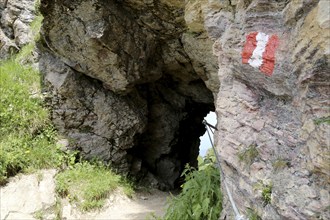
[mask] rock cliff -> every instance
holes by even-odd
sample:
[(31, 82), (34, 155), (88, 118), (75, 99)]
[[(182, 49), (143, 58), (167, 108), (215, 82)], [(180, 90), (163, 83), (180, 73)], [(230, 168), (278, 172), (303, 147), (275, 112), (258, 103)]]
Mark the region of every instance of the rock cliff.
[[(44, 16), (42, 47), (40, 66), (44, 76), (44, 88), (48, 95), (47, 101), (52, 109), (52, 118), (59, 131), (69, 139), (69, 147), (80, 149), (84, 157), (91, 158), (96, 156), (110, 163), (120, 171), (131, 173), (163, 189), (174, 187), (185, 163), (196, 164), (200, 136), (205, 130), (201, 120), (211, 110), (216, 110), (218, 121), (215, 137), (224, 173), (223, 179), (227, 182), (240, 213), (246, 216), (254, 214), (264, 219), (329, 219), (330, 196), (329, 191), (330, 175), (329, 158), (329, 58), (330, 6), (328, 1), (296, 0), (278, 0), (274, 1), (258, 0), (143, 0), (70, 0), (41, 0), (41, 11)], [(226, 195), (221, 219), (233, 219), (233, 213)]]
[[(238, 207), (245, 214), (254, 210), (263, 219), (329, 219), (329, 176), (330, 172), (329, 159), (329, 97), (330, 91), (329, 82), (330, 16), (329, 18), (330, 5), (329, 1), (273, 1), (255, 0), (253, 1), (219, 1), (218, 10), (212, 17), (223, 21), (215, 35), (209, 30), (210, 35), (216, 38), (214, 50), (219, 62), (219, 70), (218, 74), (221, 84), (215, 103), (218, 116), (217, 146), (223, 161), (224, 172)], [(275, 68), (271, 76), (267, 76), (258, 69), (242, 63), (242, 52), (247, 35), (254, 32), (260, 32), (277, 36), (279, 40), (275, 55)]]
[[(202, 124), (203, 117), (214, 108), (212, 91), (205, 86), (216, 87), (218, 83), (208, 80), (212, 72), (216, 75), (216, 58), (212, 57), (211, 42), (204, 35), (204, 45), (199, 46), (205, 53), (200, 52), (198, 48), (192, 47), (189, 39), (196, 40), (194, 36), (183, 36), (186, 30), (184, 18), (184, 1), (146, 1), (142, 5), (141, 1), (41, 1), (41, 11), (45, 17), (42, 31), (44, 50), (39, 66), (44, 74), (45, 91), (48, 91), (53, 120), (60, 132), (70, 139), (70, 146), (79, 148), (85, 157), (91, 158), (96, 156), (112, 164), (118, 171), (131, 173), (141, 177), (163, 189), (173, 188), (186, 163), (196, 166), (199, 149), (199, 137), (206, 130)], [(200, 60), (190, 58), (197, 55), (197, 51), (202, 55), (210, 55)]]
[(23, 46), (32, 41), (32, 37), (30, 27), (31, 23), (35, 17), (35, 0), (10, 0), (8, 1), (1, 1), (0, 4), (0, 59), (5, 59), (22, 48)]

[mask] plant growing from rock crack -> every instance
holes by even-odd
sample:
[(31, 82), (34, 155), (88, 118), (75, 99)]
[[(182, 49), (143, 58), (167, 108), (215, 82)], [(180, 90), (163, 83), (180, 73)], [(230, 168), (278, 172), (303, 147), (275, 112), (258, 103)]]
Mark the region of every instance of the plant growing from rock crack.
[(275, 160), (272, 164), (273, 167), (275, 172), (276, 172), (283, 169), (288, 166), (289, 162), (288, 161), (284, 159), (279, 158)]
[(326, 117), (325, 117), (314, 119), (314, 123), (317, 125), (323, 124), (324, 123), (330, 125), (330, 116)]
[(239, 152), (238, 153), (238, 157), (240, 161), (244, 161), (246, 164), (250, 166), (258, 156), (259, 154), (258, 150), (257, 149), (256, 145), (250, 145), (250, 146), (244, 149)]
[(260, 182), (256, 184), (255, 183), (254, 189), (262, 191), (261, 192), (261, 197), (263, 201), (263, 205), (266, 206), (266, 205), (271, 203), (271, 198), (272, 190), (273, 186), (272, 183), (268, 183)]
[(262, 191), (262, 198), (264, 202), (264, 205), (270, 204), (271, 202), (272, 185), (273, 184), (268, 184), (270, 185), (265, 185)]
[(262, 220), (260, 216), (258, 214), (256, 210), (252, 209), (249, 208), (247, 211), (247, 216), (249, 220)]

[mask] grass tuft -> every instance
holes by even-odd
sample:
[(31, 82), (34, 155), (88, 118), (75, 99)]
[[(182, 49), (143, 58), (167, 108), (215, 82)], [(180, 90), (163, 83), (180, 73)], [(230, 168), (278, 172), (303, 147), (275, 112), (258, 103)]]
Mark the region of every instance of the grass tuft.
[(263, 189), (262, 190), (262, 198), (264, 202), (264, 205), (270, 204), (271, 202), (272, 186), (272, 184), (268, 184), (270, 185), (265, 185)]
[(259, 154), (259, 153), (256, 146), (254, 145), (250, 145), (249, 147), (244, 149), (238, 153), (238, 155), (239, 161), (243, 161), (250, 166), (258, 156)]
[(133, 192), (132, 186), (127, 183), (123, 183), (120, 176), (115, 174), (107, 167), (101, 163), (97, 162), (93, 163), (85, 161), (76, 164), (69, 169), (65, 170), (57, 175), (56, 180), (56, 192), (62, 197), (67, 197), (71, 202), (76, 203), (81, 210), (86, 211), (93, 209), (101, 208), (104, 204), (105, 200), (109, 193), (120, 186), (124, 186), (124, 190), (130, 197)]
[(274, 171), (277, 172), (284, 169), (284, 168), (288, 167), (289, 163), (290, 162), (284, 159), (279, 158), (275, 160), (272, 164)]

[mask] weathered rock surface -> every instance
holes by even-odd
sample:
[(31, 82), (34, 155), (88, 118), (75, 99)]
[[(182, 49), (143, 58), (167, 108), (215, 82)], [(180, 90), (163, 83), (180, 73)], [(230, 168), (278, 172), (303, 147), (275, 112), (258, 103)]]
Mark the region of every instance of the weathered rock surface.
[(6, 186), (0, 188), (0, 210), (1, 208), (0, 217), (1, 220), (10, 220), (8, 219), (16, 220), (20, 219), (24, 220), (31, 219), (35, 219), (34, 215), (40, 210), (45, 210), (55, 205), (55, 184), (54, 177), (57, 171), (53, 170), (43, 170), (38, 173), (31, 175), (24, 175), (15, 177), (11, 179), (10, 183)]
[(30, 28), (30, 24), (35, 17), (35, 0), (9, 0), (6, 5), (4, 5), (5, 1), (0, 2), (0, 59), (5, 59), (9, 57), (13, 53), (17, 51), (25, 45), (32, 41), (32, 36)]
[[(329, 80), (329, 56), (330, 40), (329, 17), (330, 5), (329, 1), (271, 1), (255, 0), (253, 1), (222, 1), (222, 5), (218, 9), (218, 14), (227, 15), (223, 24), (218, 27), (217, 38), (214, 48), (219, 62), (219, 76), (221, 84), (220, 89), (217, 95), (216, 106), (218, 117), (217, 147), (222, 157), (225, 177), (231, 188), (234, 198), (241, 213), (247, 215), (248, 209), (255, 210), (262, 219), (330, 219), (329, 206), (330, 162), (329, 147), (330, 140), (329, 129), (329, 97), (330, 93)], [(278, 35), (280, 43), (276, 51), (276, 61), (274, 73), (270, 78), (266, 76), (258, 70), (248, 65), (242, 64), (241, 54), (246, 35), (255, 31)], [(268, 185), (272, 185), (270, 196), (272, 201), (266, 202), (263, 193)], [(228, 201), (223, 217), (233, 215)], [(253, 148), (258, 152), (249, 160), (247, 151)], [(213, 28), (209, 35), (213, 36)]]
[[(199, 40), (195, 37), (185, 36), (184, 5), (183, 1), (150, 1), (142, 4), (141, 1), (59, 1), (55, 2), (44, 0), (41, 4), (41, 10), (44, 16), (44, 22), (42, 30), (44, 52), (40, 62), (40, 68), (44, 75), (45, 90), (49, 96), (48, 102), (52, 109), (52, 118), (59, 130), (71, 140), (71, 146), (81, 150), (84, 157), (91, 158), (96, 156), (110, 163), (119, 171), (129, 172), (141, 177), (145, 176), (148, 181), (162, 188), (173, 188), (186, 163), (190, 162), (193, 166), (197, 165), (197, 157), (199, 150), (199, 137), (206, 130), (202, 124), (203, 117), (214, 108), (212, 92), (205, 86), (204, 79), (209, 88), (218, 86), (216, 75), (216, 58), (211, 55), (211, 44), (204, 34), (204, 39), (199, 47), (193, 46)], [(195, 59), (203, 54), (204, 50), (209, 55), (202, 59)]]
[[(185, 163), (195, 165), (199, 142), (198, 137), (205, 130), (201, 123), (204, 116), (215, 106), (218, 117), (218, 130), (215, 134), (216, 146), (221, 155), (225, 176), (241, 214), (247, 216), (251, 210), (264, 219), (329, 219), (330, 156), (329, 151), (329, 77), (330, 31), (329, 4), (328, 0), (314, 1), (219, 0), (181, 1), (159, 0), (144, 1), (136, 0), (112, 1), (98, 0), (90, 1), (42, 0), (41, 7), (45, 20), (43, 31), (43, 54), (40, 66), (44, 76), (45, 90), (49, 95), (48, 103), (53, 110), (52, 117), (59, 130), (68, 137), (71, 147), (79, 148), (86, 157), (97, 156), (111, 163), (121, 171), (127, 171), (139, 176), (144, 176), (150, 183), (163, 188), (169, 188), (174, 186)], [(246, 35), (255, 31), (278, 36), (279, 42), (275, 55), (275, 67), (272, 76), (266, 76), (257, 69), (242, 63), (241, 55)], [(226, 196), (222, 218), (232, 219), (233, 212)], [(219, 59), (213, 58), (211, 46), (214, 41), (213, 52)]]

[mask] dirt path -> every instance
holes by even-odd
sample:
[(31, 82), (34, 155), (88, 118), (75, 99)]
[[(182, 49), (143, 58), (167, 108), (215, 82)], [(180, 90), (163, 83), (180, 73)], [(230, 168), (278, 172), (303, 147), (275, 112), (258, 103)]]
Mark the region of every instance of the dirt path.
[(103, 212), (96, 216), (96, 219), (106, 219), (107, 217), (111, 219), (144, 219), (147, 217), (151, 217), (151, 214), (155, 214), (157, 216), (163, 216), (166, 205), (166, 201), (170, 194), (156, 190), (152, 190), (150, 193), (144, 192), (137, 193), (135, 198), (131, 200), (132, 199), (122, 199), (111, 206)]
[(80, 212), (75, 206), (70, 204), (66, 199), (62, 199), (59, 206), (59, 201), (56, 201), (55, 192), (55, 186), (54, 177), (57, 171), (53, 170), (44, 170), (37, 174), (21, 175), (12, 178), (6, 186), (0, 188), (0, 206), (1, 210), (0, 215), (0, 220), (16, 220), (43, 219), (48, 220), (55, 219), (57, 213), (61, 212), (61, 219), (72, 220), (99, 220), (116, 220), (127, 219), (134, 220), (153, 219), (152, 216), (163, 216), (166, 206), (166, 201), (171, 197), (170, 193), (157, 190), (141, 190), (136, 193), (133, 198), (128, 198), (119, 190), (108, 197), (105, 205), (101, 210), (85, 213)]
[(72, 207), (67, 201), (63, 201), (63, 209), (62, 218), (67, 220), (72, 219), (90, 220), (92, 219), (99, 220), (97, 219), (108, 220), (120, 220), (124, 219), (135, 220), (153, 219), (152, 216), (163, 216), (164, 212), (166, 208), (166, 202), (169, 197), (170, 199), (170, 194), (168, 193), (157, 190), (152, 190), (148, 192), (144, 191), (136, 193), (133, 198), (128, 198), (122, 193), (117, 191), (112, 195), (108, 198), (106, 204), (103, 209), (94, 212), (84, 213), (79, 212), (76, 208)]

